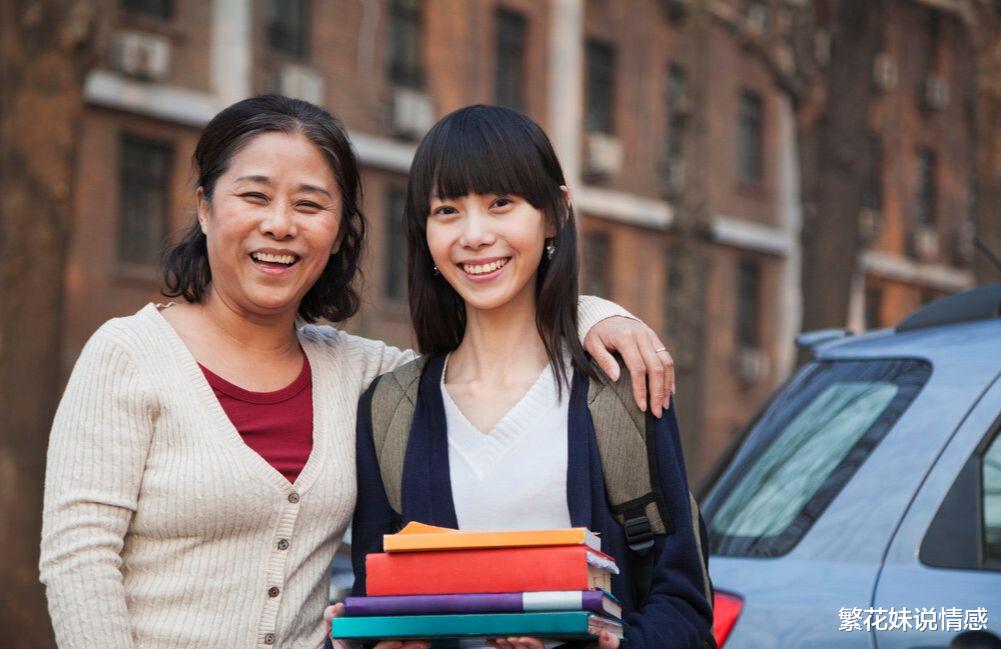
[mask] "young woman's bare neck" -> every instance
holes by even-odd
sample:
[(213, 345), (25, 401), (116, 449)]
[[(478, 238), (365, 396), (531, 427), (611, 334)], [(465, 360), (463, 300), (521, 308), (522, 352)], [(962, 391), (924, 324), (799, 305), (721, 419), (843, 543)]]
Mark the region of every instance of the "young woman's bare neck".
[(525, 376), (537, 376), (549, 361), (535, 322), (534, 295), (530, 298), (487, 311), (467, 308), (467, 321), (463, 342), (450, 356), (447, 382), (503, 381), (509, 377), (513, 383), (520, 383)]

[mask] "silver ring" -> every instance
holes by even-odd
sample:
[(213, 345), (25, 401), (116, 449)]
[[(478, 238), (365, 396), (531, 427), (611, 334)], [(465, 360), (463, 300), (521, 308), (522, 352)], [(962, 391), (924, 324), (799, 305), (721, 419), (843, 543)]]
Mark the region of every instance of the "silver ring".
[(667, 349), (663, 347), (658, 349), (657, 350), (656, 348), (655, 353), (666, 352), (667, 350)]

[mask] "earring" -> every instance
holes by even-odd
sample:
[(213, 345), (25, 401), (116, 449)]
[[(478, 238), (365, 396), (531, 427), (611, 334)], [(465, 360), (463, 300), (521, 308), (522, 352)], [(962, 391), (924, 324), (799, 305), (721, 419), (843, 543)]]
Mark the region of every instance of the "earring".
[(550, 239), (550, 242), (546, 244), (545, 248), (547, 256), (547, 259), (551, 260), (553, 257), (556, 250), (555, 244)]
[(437, 265), (433, 265), (433, 274), (434, 276), (438, 276), (440, 275), (440, 271)]

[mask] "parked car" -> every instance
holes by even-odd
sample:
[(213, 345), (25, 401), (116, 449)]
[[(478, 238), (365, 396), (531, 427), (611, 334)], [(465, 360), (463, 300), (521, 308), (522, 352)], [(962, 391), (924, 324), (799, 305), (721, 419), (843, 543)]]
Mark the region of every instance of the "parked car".
[(717, 642), (725, 649), (857, 648), (880, 649), (944, 649), (959, 631), (988, 624), (994, 631), (1001, 627), (1001, 369), (1001, 283), (945, 298), (919, 309), (895, 328), (853, 336), (837, 331), (807, 333), (797, 341), (812, 352), (812, 359), (789, 379), (752, 422), (702, 500), (710, 535), (710, 569), (716, 590)]

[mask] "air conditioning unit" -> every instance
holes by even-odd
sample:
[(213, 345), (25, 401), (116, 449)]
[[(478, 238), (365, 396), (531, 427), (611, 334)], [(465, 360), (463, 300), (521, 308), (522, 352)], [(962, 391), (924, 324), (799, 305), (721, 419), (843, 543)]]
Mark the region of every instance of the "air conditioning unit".
[(396, 135), (417, 140), (424, 135), (434, 123), (434, 112), (431, 97), (425, 92), (407, 88), (396, 88), (393, 93), (391, 109), (391, 126)]
[(746, 347), (738, 347), (734, 357), (734, 374), (742, 384), (749, 385), (758, 384), (767, 377), (769, 370), (769, 358), (761, 349)]
[(890, 92), (896, 89), (899, 79), (899, 69), (895, 58), (887, 52), (878, 52), (874, 58), (873, 71), (874, 79), (878, 88), (884, 92)]
[(617, 137), (603, 133), (594, 132), (587, 135), (586, 144), (585, 175), (592, 180), (608, 180), (618, 175), (623, 165), (623, 149), (620, 141)]
[(300, 64), (290, 63), (283, 66), (279, 72), (278, 85), (281, 94), (306, 101), (318, 105), (323, 105), (325, 101), (325, 85), (323, 77), (314, 69)]
[(125, 75), (147, 81), (158, 81), (164, 79), (169, 71), (170, 57), (170, 42), (166, 37), (135, 31), (122, 30), (112, 34), (109, 45), (110, 67)]
[(929, 74), (926, 78), (922, 90), (922, 99), (924, 107), (929, 110), (943, 110), (948, 106), (949, 100), (949, 88), (945, 79), (939, 75), (933, 74)]
[(919, 259), (925, 261), (935, 260), (939, 257), (940, 251), (940, 243), (938, 233), (933, 227), (925, 226), (918, 226), (912, 234), (912, 248), (914, 255)]
[(680, 197), (684, 188), (685, 178), (685, 167), (683, 159), (671, 159), (669, 158), (664, 165), (664, 174), (662, 180), (662, 192), (665, 199), (674, 200)]

